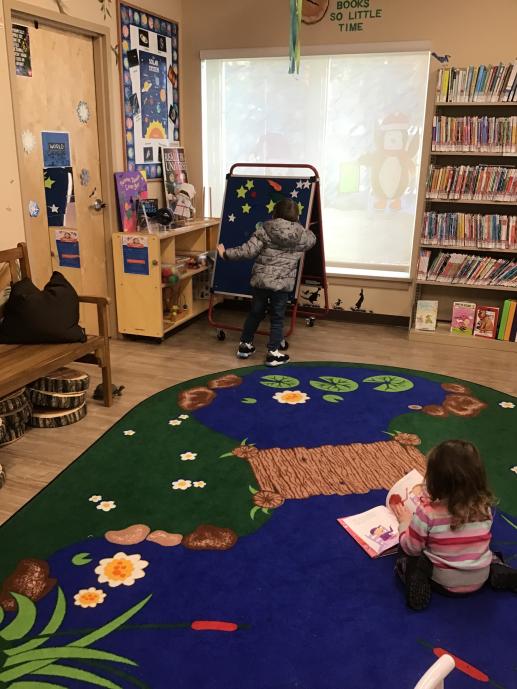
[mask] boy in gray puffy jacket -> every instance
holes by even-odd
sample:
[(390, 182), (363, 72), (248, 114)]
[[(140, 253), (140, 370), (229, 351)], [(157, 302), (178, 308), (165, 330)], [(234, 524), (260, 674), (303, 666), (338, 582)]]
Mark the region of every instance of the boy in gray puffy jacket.
[(247, 358), (255, 352), (253, 341), (255, 333), (269, 308), (271, 326), (266, 365), (277, 366), (289, 362), (289, 356), (284, 353), (287, 348), (287, 343), (283, 337), (284, 317), (289, 297), (295, 286), (298, 265), (303, 253), (313, 247), (316, 241), (315, 234), (298, 224), (299, 214), (298, 204), (292, 198), (283, 198), (275, 206), (272, 219), (259, 226), (247, 242), (238, 247), (226, 249), (222, 243), (218, 247), (219, 256), (228, 260), (243, 260), (256, 259), (252, 270), (251, 283), (253, 299), (250, 312), (246, 320), (241, 336), (241, 340), (237, 353), (238, 358)]

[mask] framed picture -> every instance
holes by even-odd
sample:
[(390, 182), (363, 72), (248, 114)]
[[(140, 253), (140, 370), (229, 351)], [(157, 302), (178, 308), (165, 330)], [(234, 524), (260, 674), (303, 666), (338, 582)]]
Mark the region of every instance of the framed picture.
[(124, 116), (123, 122), (124, 145), (127, 171), (144, 171), (148, 180), (161, 179), (163, 172), (160, 150), (161, 146), (168, 146), (180, 140), (179, 63), (179, 24), (136, 7), (122, 2), (119, 5), (119, 38), (121, 85)]

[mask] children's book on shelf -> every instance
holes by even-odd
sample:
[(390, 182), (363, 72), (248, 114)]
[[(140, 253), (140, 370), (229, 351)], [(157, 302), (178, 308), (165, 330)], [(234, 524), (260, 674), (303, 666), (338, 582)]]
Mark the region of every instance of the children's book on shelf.
[(458, 335), (471, 336), (473, 333), (476, 311), (476, 304), (467, 302), (454, 302), (453, 304), (451, 328), (451, 332)]
[(136, 232), (138, 228), (138, 208), (140, 201), (147, 198), (147, 181), (141, 172), (135, 171), (130, 172), (119, 172), (115, 173), (116, 188), (119, 207), (120, 229), (125, 232)]
[(415, 329), (422, 331), (436, 331), (438, 305), (438, 301), (430, 300), (418, 300), (417, 303), (415, 321)]
[(499, 308), (491, 306), (478, 306), (476, 312), (474, 331), (474, 336), (495, 339), (497, 332), (497, 326), (499, 315)]
[(418, 270), (418, 280), (424, 280), (427, 278), (429, 263), (431, 255), (431, 250), (427, 249), (420, 249), (419, 257)]
[(161, 149), (165, 198), (167, 207), (173, 207), (176, 201), (176, 189), (179, 185), (188, 183), (188, 178), (184, 147), (175, 146), (171, 147), (161, 147)]
[(517, 302), (514, 300), (506, 299), (503, 305), (497, 337), (497, 339), (505, 341), (517, 341)]
[(363, 549), (370, 557), (375, 558), (395, 552), (399, 541), (398, 527), (399, 523), (391, 508), (395, 505), (400, 505), (408, 509), (411, 513), (415, 512), (425, 494), (422, 476), (417, 470), (413, 469), (395, 484), (388, 493), (385, 505), (376, 507), (360, 514), (338, 518), (338, 522)]

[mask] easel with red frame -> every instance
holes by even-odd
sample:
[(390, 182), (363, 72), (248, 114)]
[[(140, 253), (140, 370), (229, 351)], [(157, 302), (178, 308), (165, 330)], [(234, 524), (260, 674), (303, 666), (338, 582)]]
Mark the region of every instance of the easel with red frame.
[[(314, 175), (305, 178), (314, 185), (306, 226), (317, 236), (317, 241), (314, 247), (306, 253), (300, 264), (294, 295), (291, 302), (289, 326), (284, 336), (289, 337), (295, 329), (296, 320), (297, 316), (305, 316), (307, 325), (314, 325), (315, 319), (325, 316), (329, 310), (328, 284), (326, 275), (325, 264), (321, 198), (319, 173), (314, 166), (307, 164), (298, 164), (236, 163), (231, 168), (227, 176), (227, 180), (233, 176), (236, 169), (241, 168), (249, 169), (254, 168), (309, 170)], [(308, 282), (310, 286), (324, 291), (324, 307), (317, 312), (299, 309), (298, 303), (300, 286)], [(222, 293), (215, 291), (212, 282), (208, 313), (208, 318), (210, 325), (217, 329), (217, 336), (219, 340), (225, 340), (225, 330), (240, 331), (240, 328), (216, 320), (214, 316), (215, 296)], [(225, 291), (224, 296), (244, 296), (237, 293), (231, 294)], [(257, 334), (268, 335), (268, 331), (258, 330)], [(221, 222), (219, 232), (219, 238), (221, 233)]]

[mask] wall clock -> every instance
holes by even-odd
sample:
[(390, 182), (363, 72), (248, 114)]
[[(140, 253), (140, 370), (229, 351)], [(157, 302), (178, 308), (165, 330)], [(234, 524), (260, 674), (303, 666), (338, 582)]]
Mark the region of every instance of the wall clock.
[(313, 24), (319, 22), (325, 15), (329, 6), (329, 0), (302, 0), (302, 21), (307, 24)]

